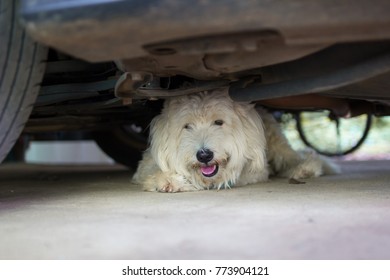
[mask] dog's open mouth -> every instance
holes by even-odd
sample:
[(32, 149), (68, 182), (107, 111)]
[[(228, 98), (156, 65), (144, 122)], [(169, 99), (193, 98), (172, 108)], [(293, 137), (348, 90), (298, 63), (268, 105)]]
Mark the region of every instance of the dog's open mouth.
[(219, 168), (217, 164), (213, 164), (213, 165), (202, 166), (200, 167), (202, 175), (206, 177), (211, 177), (217, 174)]

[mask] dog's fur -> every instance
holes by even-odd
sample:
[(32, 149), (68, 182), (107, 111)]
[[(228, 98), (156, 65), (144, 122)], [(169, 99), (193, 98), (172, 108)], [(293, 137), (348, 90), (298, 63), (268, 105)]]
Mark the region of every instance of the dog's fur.
[[(291, 148), (274, 118), (263, 109), (255, 109), (254, 104), (234, 102), (229, 98), (226, 88), (213, 91), (179, 97), (166, 100), (161, 114), (152, 120), (150, 134), (150, 148), (145, 152), (133, 179), (134, 183), (141, 184), (146, 191), (176, 192), (181, 191), (192, 191), (213, 188), (227, 188), (267, 181), (270, 174), (297, 180), (337, 172), (335, 167), (313, 152), (298, 153)], [(197, 160), (197, 152), (206, 149), (213, 152), (213, 158), (206, 163)], [(209, 176), (211, 171), (217, 172)]]

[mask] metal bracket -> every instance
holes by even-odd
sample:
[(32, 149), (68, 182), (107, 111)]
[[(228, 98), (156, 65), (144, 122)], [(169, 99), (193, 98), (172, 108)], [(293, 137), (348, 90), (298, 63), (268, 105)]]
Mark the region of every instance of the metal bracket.
[(115, 96), (122, 98), (134, 98), (136, 94), (137, 89), (151, 81), (153, 79), (153, 75), (151, 73), (145, 72), (127, 72), (122, 75), (119, 78), (116, 83), (115, 88)]
[(145, 72), (125, 72), (118, 80), (115, 87), (115, 96), (126, 99), (145, 98), (163, 98), (172, 97), (190, 94), (222, 87), (229, 85), (230, 81), (228, 80), (202, 81), (186, 82), (180, 87), (172, 89), (169, 89), (169, 82), (166, 88), (162, 88), (160, 84), (160, 77), (154, 77), (151, 73)]

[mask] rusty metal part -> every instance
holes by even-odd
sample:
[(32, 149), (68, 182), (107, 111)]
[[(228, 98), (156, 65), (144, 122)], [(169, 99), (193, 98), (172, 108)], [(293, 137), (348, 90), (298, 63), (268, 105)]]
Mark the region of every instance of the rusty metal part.
[(198, 81), (191, 85), (187, 85), (183, 87), (175, 89), (155, 89), (139, 88), (135, 93), (133, 97), (138, 98), (161, 98), (181, 96), (200, 92), (228, 86), (230, 81), (224, 80), (216, 80), (214, 81)]
[(341, 117), (346, 116), (351, 114), (350, 108), (348, 100), (340, 98), (335, 98), (313, 94), (305, 94), (307, 95), (294, 96), (278, 98), (266, 100), (256, 102), (261, 105), (278, 109), (287, 109), (304, 110), (323, 109), (327, 109), (332, 111), (336, 115)]
[(385, 116), (390, 115), (390, 107), (376, 102), (371, 102), (360, 100), (348, 99), (315, 94), (307, 94), (303, 95), (286, 97), (258, 101), (256, 103), (269, 108), (285, 110), (302, 111), (325, 109), (330, 111), (337, 116), (346, 118), (355, 117), (364, 114), (373, 114), (377, 116)]
[(115, 87), (115, 94), (117, 97), (131, 99), (136, 98), (162, 98), (178, 96), (190, 94), (222, 87), (228, 86), (230, 82), (229, 80), (201, 81), (193, 80), (193, 82), (184, 82), (183, 85), (177, 88), (169, 88), (169, 82), (165, 87), (161, 87), (160, 81), (160, 77), (155, 77), (148, 73), (142, 72), (136, 72), (130, 73), (126, 72), (119, 78)]
[(135, 91), (141, 86), (146, 84), (153, 79), (153, 75), (151, 73), (143, 72), (127, 72), (123, 74), (122, 74), (117, 81), (115, 87), (115, 94), (117, 97), (124, 98), (132, 98)]
[(132, 103), (132, 99), (130, 98), (125, 98), (127, 97), (123, 98), (122, 99), (122, 104), (125, 106), (131, 105)]

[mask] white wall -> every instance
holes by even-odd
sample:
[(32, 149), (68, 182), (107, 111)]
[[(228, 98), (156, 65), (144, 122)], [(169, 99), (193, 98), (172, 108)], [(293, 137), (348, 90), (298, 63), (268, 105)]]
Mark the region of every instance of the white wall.
[(32, 163), (55, 164), (101, 164), (103, 163), (112, 164), (115, 162), (103, 153), (94, 141), (32, 141), (26, 153), (26, 162)]

